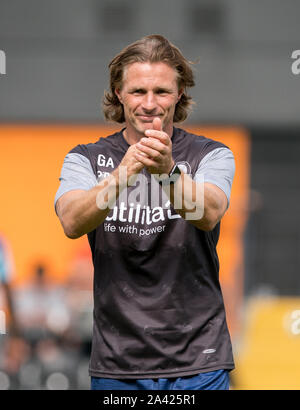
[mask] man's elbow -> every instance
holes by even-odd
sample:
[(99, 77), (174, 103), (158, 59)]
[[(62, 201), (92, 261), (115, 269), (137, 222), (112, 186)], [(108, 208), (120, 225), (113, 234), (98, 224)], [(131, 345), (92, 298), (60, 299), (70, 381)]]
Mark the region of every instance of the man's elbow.
[(68, 212), (67, 207), (62, 205), (60, 200), (59, 199), (56, 205), (56, 212), (59, 219), (65, 235), (70, 239), (77, 239), (83, 235), (83, 233), (78, 232), (78, 225), (74, 219), (70, 214), (70, 212)]
[(203, 226), (205, 231), (212, 231), (221, 220), (225, 213), (227, 208), (227, 201), (222, 201), (217, 206), (209, 208), (204, 211), (203, 220)]
[(199, 220), (200, 229), (201, 229), (207, 232), (212, 231), (217, 225), (220, 221), (223, 215), (224, 214), (216, 211), (214, 212), (210, 212), (206, 214)]
[(201, 223), (201, 229), (207, 232), (212, 231), (216, 226), (219, 221), (215, 220), (202, 220)]
[(80, 238), (83, 234), (84, 233), (79, 232), (77, 224), (76, 224), (67, 218), (65, 216), (64, 218), (60, 216), (59, 218), (65, 235), (70, 239), (76, 239)]
[(70, 239), (77, 239), (81, 237), (83, 235), (79, 233), (74, 230), (68, 228), (64, 228), (64, 232), (66, 236)]

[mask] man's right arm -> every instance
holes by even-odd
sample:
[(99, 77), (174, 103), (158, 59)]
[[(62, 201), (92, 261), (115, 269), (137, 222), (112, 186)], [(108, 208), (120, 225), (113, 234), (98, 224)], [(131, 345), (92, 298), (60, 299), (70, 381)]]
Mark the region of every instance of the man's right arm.
[[(83, 189), (72, 189), (60, 196), (56, 203), (56, 211), (65, 233), (67, 237), (74, 239), (78, 238), (85, 234), (90, 232), (99, 226), (110, 212), (112, 203), (117, 199), (123, 189), (127, 186), (128, 180), (131, 176), (139, 173), (144, 165), (137, 161), (134, 155), (136, 149), (135, 145), (131, 145), (127, 151), (120, 164), (109, 176), (93, 187), (87, 190)], [(126, 173), (125, 179), (123, 178), (124, 174), (124, 169)]]
[(113, 174), (113, 173), (99, 184), (87, 191), (85, 190), (72, 190), (62, 195), (58, 200), (56, 204), (56, 211), (66, 235), (68, 237), (72, 239), (76, 239), (93, 230), (104, 221), (110, 210), (108, 206), (106, 208), (102, 209), (98, 206), (97, 197), (106, 186), (110, 194), (113, 190), (117, 198), (119, 194), (118, 186)]

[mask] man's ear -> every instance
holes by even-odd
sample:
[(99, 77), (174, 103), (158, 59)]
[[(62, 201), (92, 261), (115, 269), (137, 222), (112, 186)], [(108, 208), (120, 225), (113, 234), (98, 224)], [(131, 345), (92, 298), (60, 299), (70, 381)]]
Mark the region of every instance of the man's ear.
[(117, 96), (121, 104), (123, 104), (121, 95), (120, 90), (119, 88), (115, 88), (115, 93)]
[(179, 102), (183, 94), (184, 90), (182, 87), (180, 90), (179, 88), (178, 94), (178, 98), (177, 102)]

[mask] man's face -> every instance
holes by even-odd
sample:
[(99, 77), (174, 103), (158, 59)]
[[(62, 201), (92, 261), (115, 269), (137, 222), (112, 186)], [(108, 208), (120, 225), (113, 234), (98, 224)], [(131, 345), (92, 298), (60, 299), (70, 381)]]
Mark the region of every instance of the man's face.
[(173, 122), (175, 107), (180, 98), (182, 93), (178, 90), (177, 77), (176, 71), (168, 65), (162, 62), (156, 63), (141, 63), (137, 62), (127, 66), (124, 71), (122, 88), (116, 91), (117, 96), (123, 105), (127, 132), (139, 137), (146, 130), (152, 128), (152, 122), (155, 117), (161, 117), (163, 130), (169, 134), (172, 134)]

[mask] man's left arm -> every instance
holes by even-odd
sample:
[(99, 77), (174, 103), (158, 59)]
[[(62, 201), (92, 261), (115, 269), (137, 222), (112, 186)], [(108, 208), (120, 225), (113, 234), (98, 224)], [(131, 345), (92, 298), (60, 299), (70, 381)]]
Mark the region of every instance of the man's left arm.
[[(235, 165), (233, 155), (229, 149), (224, 147), (212, 151), (204, 157), (199, 166), (194, 179), (182, 171), (175, 183), (168, 185), (163, 185), (164, 189), (177, 213), (198, 228), (207, 231), (212, 230), (221, 219), (228, 208), (230, 196), (231, 186), (235, 170)], [(137, 154), (137, 158), (142, 162), (152, 174), (169, 174), (175, 163), (172, 157), (172, 145), (170, 137), (159, 128), (159, 121), (156, 122), (153, 130), (147, 130), (145, 133), (149, 138), (143, 138), (137, 145), (143, 155)]]
[(231, 189), (235, 168), (235, 164), (233, 155), (230, 149), (224, 147), (215, 149), (206, 155), (201, 162), (193, 180), (189, 175), (182, 173), (176, 182), (170, 185), (163, 185), (165, 191), (169, 197), (177, 213), (199, 229), (207, 231), (212, 230), (221, 219), (227, 210), (229, 205)]

